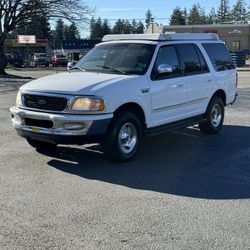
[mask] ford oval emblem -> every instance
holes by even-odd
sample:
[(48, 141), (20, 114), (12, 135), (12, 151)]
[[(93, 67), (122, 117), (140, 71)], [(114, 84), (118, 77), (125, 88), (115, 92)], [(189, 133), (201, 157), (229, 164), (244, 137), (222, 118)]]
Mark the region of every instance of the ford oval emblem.
[(43, 99), (39, 99), (38, 102), (39, 105), (45, 105), (46, 103), (47, 102)]

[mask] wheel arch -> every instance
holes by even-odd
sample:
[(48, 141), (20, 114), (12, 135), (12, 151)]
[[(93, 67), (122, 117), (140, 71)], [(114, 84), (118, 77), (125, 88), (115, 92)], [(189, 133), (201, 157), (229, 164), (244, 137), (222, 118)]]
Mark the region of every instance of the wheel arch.
[(226, 94), (224, 90), (222, 89), (220, 89), (216, 91), (212, 96), (210, 100), (211, 100), (216, 96), (220, 97), (222, 100), (224, 104), (225, 107), (226, 105)]
[(126, 112), (130, 112), (136, 115), (141, 122), (141, 123), (144, 129), (146, 126), (146, 118), (145, 113), (142, 107), (137, 103), (134, 102), (130, 102), (128, 103), (123, 104), (116, 109), (114, 113), (114, 117), (120, 113), (125, 111)]

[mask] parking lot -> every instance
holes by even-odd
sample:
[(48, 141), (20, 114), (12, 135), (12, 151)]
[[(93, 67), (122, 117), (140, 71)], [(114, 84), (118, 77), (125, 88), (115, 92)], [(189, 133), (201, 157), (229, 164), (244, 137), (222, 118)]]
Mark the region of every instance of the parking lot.
[(249, 249), (250, 245), (250, 81), (250, 71), (239, 72), (239, 95), (235, 105), (227, 107), (224, 127), (220, 134), (212, 136), (203, 136), (195, 126), (176, 132), (151, 138), (145, 140), (139, 154), (133, 161), (122, 164), (109, 163), (103, 157), (98, 145), (74, 146), (62, 146), (54, 153), (46, 153), (37, 152), (27, 144), (25, 140), (17, 136), (12, 126), (8, 108), (15, 104), (15, 99), (20, 83), (0, 82), (0, 249), (146, 249)]

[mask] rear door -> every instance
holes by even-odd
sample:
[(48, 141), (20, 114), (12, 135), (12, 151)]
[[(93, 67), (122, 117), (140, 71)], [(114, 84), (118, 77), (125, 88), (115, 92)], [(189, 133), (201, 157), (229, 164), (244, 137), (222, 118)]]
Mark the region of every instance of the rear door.
[(231, 103), (234, 101), (236, 93), (236, 87), (237, 89), (236, 82), (236, 71), (235, 66), (228, 50), (223, 43), (219, 42), (221, 43), (202, 43), (202, 45), (211, 61), (214, 71), (213, 75), (213, 79), (214, 91), (218, 88), (223, 89), (226, 93), (226, 100), (227, 104)]
[(184, 73), (187, 84), (187, 100), (188, 98), (187, 105), (187, 118), (202, 114), (205, 112), (210, 94), (213, 82), (212, 81), (212, 76), (202, 54), (201, 53), (197, 45), (188, 43), (189, 44), (181, 44), (177, 45), (182, 61), (184, 69)]

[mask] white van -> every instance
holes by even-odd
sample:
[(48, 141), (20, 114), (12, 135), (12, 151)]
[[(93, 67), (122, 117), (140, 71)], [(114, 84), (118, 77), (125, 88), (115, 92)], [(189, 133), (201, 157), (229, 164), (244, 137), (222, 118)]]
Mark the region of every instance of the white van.
[(108, 35), (103, 38), (103, 42), (99, 44), (85, 56), (68, 72), (45, 77), (30, 82), (21, 87), (17, 95), (16, 106), (10, 109), (13, 125), (19, 135), (25, 138), (32, 147), (43, 149), (50, 149), (60, 144), (83, 144), (91, 142), (96, 142), (100, 143), (107, 158), (114, 161), (126, 161), (135, 156), (141, 143), (142, 136), (149, 136), (170, 131), (197, 124), (203, 133), (212, 134), (219, 132), (223, 124), (225, 106), (234, 102), (236, 97), (237, 77), (235, 66), (226, 47), (216, 34), (144, 34), (140, 35)]

